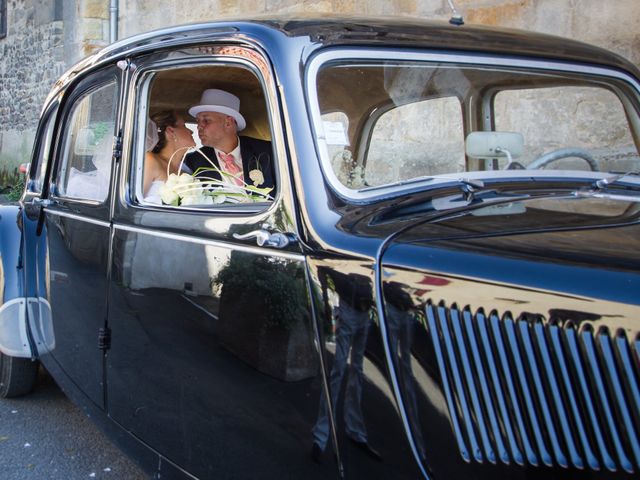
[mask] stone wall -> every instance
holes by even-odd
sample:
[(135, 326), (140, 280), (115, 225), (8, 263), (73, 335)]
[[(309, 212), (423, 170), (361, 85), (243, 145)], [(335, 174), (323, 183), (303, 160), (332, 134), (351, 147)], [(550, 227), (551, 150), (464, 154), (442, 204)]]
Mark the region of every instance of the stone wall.
[(31, 151), (35, 127), (44, 99), (55, 81), (65, 71), (63, 44), (64, 36), (62, 20), (58, 20), (54, 2), (18, 0), (10, 0), (8, 4), (7, 19), (7, 36), (0, 43), (0, 171), (13, 171), (19, 163), (28, 161)]
[(0, 177), (5, 172), (13, 173), (20, 163), (29, 161), (38, 120), (44, 101), (56, 79), (81, 58), (108, 44), (108, 0), (7, 0), (7, 37), (0, 40)]
[[(75, 62), (108, 42), (108, 16), (109, 0), (8, 0), (8, 35), (0, 43), (0, 169), (12, 169), (29, 157), (36, 124), (44, 98), (57, 77)], [(618, 0), (611, 2), (596, 0), (454, 0), (458, 10), (464, 14), (466, 22), (520, 28), (554, 34), (588, 42), (613, 50), (640, 65), (640, 2), (636, 0)], [(315, 14), (374, 15), (378, 16), (401, 15), (446, 20), (451, 16), (446, 0), (185, 0), (120, 0), (119, 31), (121, 38), (154, 29), (182, 23), (214, 20), (219, 18), (267, 14)]]

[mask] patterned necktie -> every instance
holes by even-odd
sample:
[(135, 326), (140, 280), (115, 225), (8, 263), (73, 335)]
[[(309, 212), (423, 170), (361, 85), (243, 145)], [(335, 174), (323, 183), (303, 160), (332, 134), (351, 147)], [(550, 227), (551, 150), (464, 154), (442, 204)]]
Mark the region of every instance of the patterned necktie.
[(225, 154), (221, 152), (218, 152), (218, 157), (222, 162), (224, 166), (225, 171), (230, 174), (234, 177), (234, 181), (237, 185), (242, 186), (243, 182), (239, 175), (241, 173), (241, 169), (237, 165), (232, 154)]

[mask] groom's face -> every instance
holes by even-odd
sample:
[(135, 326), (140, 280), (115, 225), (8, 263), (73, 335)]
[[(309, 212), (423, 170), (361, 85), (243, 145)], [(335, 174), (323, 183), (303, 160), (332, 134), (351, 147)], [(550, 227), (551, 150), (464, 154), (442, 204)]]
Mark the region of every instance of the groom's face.
[(199, 139), (204, 146), (217, 147), (230, 138), (234, 138), (236, 134), (235, 129), (235, 121), (233, 118), (218, 112), (201, 112), (196, 115)]

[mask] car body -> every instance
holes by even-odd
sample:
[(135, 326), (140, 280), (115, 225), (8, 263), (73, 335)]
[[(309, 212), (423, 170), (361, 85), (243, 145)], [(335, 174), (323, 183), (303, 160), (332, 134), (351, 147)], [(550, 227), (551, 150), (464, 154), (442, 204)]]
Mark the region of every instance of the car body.
[[(640, 162), (640, 74), (632, 64), (607, 51), (565, 39), (517, 31), (394, 19), (268, 19), (188, 25), (145, 34), (117, 43), (79, 63), (58, 81), (43, 107), (25, 192), (19, 205), (1, 207), (3, 308), (0, 312), (0, 370), (4, 396), (23, 394), (32, 388), (35, 360), (42, 363), (66, 392), (146, 468), (164, 478), (539, 478), (626, 478), (640, 471)], [(159, 205), (146, 200), (141, 190), (149, 115), (164, 108), (186, 113), (206, 88), (224, 88), (239, 96), (249, 135), (271, 141), (277, 186), (264, 201), (197, 205)]]

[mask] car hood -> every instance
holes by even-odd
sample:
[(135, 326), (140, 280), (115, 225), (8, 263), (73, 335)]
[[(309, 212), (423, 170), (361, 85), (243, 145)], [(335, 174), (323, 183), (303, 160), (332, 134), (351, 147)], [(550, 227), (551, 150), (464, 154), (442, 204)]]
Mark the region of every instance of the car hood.
[(617, 262), (621, 268), (639, 269), (640, 256), (638, 226), (640, 219), (640, 198), (618, 199), (596, 197), (556, 196), (541, 198), (531, 198), (490, 204), (442, 215), (425, 222), (418, 222), (396, 235), (393, 242), (416, 245), (438, 245), (465, 251), (495, 251), (501, 254), (518, 257), (534, 255), (538, 258), (560, 259), (587, 264)]
[(601, 295), (609, 289), (602, 286), (602, 279), (608, 276), (615, 279), (616, 290), (605, 294), (627, 302), (640, 303), (638, 296), (629, 286), (630, 279), (637, 283), (640, 270), (640, 203), (636, 199), (564, 196), (554, 196), (542, 198), (531, 198), (487, 205), (442, 215), (423, 222), (415, 222), (389, 237), (382, 261), (383, 266), (395, 266), (485, 279), (489, 281), (518, 285), (584, 295)]

